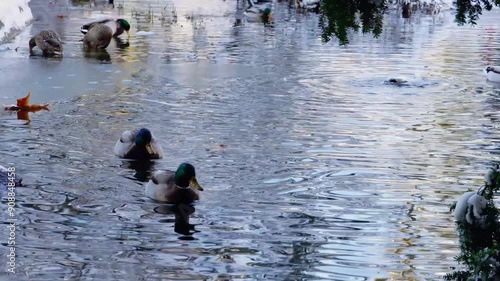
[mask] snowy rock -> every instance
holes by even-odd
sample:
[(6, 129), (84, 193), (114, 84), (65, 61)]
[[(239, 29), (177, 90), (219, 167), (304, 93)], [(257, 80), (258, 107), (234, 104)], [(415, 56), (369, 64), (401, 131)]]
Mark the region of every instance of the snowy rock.
[(17, 34), (21, 30), (26, 26), (33, 20), (33, 16), (30, 8), (28, 4), (31, 0), (2, 0), (0, 3), (0, 44), (3, 43)]
[(492, 185), (494, 181), (495, 173), (496, 171), (492, 169), (489, 169), (485, 176), (485, 181), (487, 185)]
[(472, 192), (467, 192), (462, 195), (459, 199), (455, 208), (454, 215), (455, 220), (459, 222), (465, 222), (468, 209), (468, 200), (474, 195), (478, 193), (474, 191), (470, 191)]
[(474, 191), (464, 193), (459, 199), (455, 208), (454, 216), (456, 221), (464, 223), (466, 222), (472, 225), (484, 226), (485, 219), (484, 215), (487, 208), (488, 201), (482, 196), (478, 194)]

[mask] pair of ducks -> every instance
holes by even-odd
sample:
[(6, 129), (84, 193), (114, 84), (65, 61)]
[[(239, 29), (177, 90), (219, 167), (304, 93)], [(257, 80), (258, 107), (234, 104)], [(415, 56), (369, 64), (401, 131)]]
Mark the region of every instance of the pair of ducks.
[[(181, 203), (188, 204), (200, 199), (199, 191), (203, 191), (203, 189), (198, 183), (194, 166), (188, 163), (182, 163), (175, 172), (167, 170), (159, 170), (154, 173), (151, 179), (145, 186), (145, 195), (153, 200), (174, 204), (179, 204)], [(163, 158), (163, 151), (160, 145), (151, 132), (145, 128), (131, 131), (125, 131), (115, 145), (114, 150), (115, 154), (122, 158), (137, 160), (142, 160), (159, 159)]]
[[(120, 35), (125, 31), (129, 36), (130, 25), (125, 19), (119, 19), (115, 20), (110, 18), (103, 18), (101, 19), (97, 19), (82, 26), (80, 30), (84, 35), (83, 42), (84, 46), (89, 49), (103, 49), (108, 46), (112, 38)], [(44, 56), (62, 55), (63, 51), (62, 41), (58, 33), (52, 30), (43, 30), (29, 40), (29, 50), (32, 55), (33, 51), (33, 47), (37, 47), (42, 50)]]

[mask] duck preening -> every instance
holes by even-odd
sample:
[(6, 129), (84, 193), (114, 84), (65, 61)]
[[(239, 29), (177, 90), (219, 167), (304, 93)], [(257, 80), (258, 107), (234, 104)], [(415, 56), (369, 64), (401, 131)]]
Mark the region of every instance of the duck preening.
[(60, 37), (58, 33), (52, 30), (43, 30), (31, 38), (29, 42), (29, 48), (30, 54), (33, 54), (33, 48), (38, 47), (42, 51), (44, 56), (58, 55), (62, 55), (63, 49), (62, 43)]
[(181, 163), (176, 171), (162, 170), (156, 171), (149, 182), (145, 185), (145, 195), (149, 198), (162, 202), (174, 204), (181, 204), (179, 203), (189, 204), (200, 199), (199, 191), (203, 191), (203, 188), (197, 183), (196, 174), (194, 166), (188, 163)]
[(115, 154), (122, 158), (129, 159), (139, 160), (158, 159), (163, 158), (163, 149), (154, 136), (147, 128), (143, 128), (136, 130), (129, 130), (124, 132), (121, 137), (117, 141), (115, 145), (114, 150)]

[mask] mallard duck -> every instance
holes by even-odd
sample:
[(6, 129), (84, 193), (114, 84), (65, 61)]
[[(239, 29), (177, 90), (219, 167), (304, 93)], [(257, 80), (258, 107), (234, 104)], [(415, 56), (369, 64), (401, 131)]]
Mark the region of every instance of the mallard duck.
[(248, 0), (248, 4), (249, 6), (245, 11), (245, 16), (248, 22), (261, 22), (267, 25), (271, 23), (272, 21), (272, 15), (271, 10), (267, 4), (261, 5), (257, 5), (252, 1), (254, 0)]
[(130, 36), (129, 32), (130, 28), (130, 24), (124, 19), (116, 19), (116, 20), (112, 18), (100, 18), (92, 21), (83, 25), (80, 30), (83, 34), (86, 34), (89, 30), (92, 25), (97, 23), (100, 24), (104, 24), (112, 29), (112, 33), (114, 37), (116, 37), (120, 35), (125, 31), (126, 32), (128, 36)]
[(88, 31), (85, 35), (83, 39), (84, 46), (89, 49), (105, 49), (109, 44), (112, 38), (113, 33), (112, 29), (108, 26), (103, 24), (95, 23), (90, 26)]
[(500, 66), (489, 66), (484, 70), (486, 74), (488, 80), (494, 82), (500, 82)]
[(153, 135), (149, 130), (145, 128), (138, 129), (140, 130), (125, 131), (122, 135), (120, 139), (116, 143), (114, 149), (115, 154), (122, 158), (129, 159), (143, 160), (152, 159), (158, 159), (163, 158), (163, 151), (160, 145)]
[(196, 179), (195, 170), (194, 166), (188, 163), (181, 163), (176, 172), (165, 170), (156, 171), (150, 181), (145, 185), (145, 195), (150, 198), (159, 201), (174, 204), (179, 204), (181, 203), (188, 204), (200, 199), (199, 192), (204, 190), (198, 183)]
[(32, 55), (33, 49), (35, 46), (42, 50), (44, 56), (53, 55), (62, 55), (63, 49), (62, 43), (60, 37), (58, 33), (52, 30), (43, 30), (36, 35), (31, 38), (29, 42), (29, 50)]

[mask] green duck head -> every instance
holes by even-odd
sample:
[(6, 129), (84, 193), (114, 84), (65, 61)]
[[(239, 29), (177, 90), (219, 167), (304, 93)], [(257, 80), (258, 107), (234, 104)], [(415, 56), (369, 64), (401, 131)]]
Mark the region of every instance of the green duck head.
[(180, 187), (184, 187), (187, 188), (190, 184), (200, 191), (203, 191), (203, 189), (198, 183), (196, 179), (195, 169), (194, 166), (188, 163), (184, 163), (180, 164), (175, 174), (175, 184)]
[(267, 15), (271, 14), (271, 9), (269, 8), (265, 8), (263, 12), (263, 14)]
[(128, 36), (130, 36), (129, 32), (130, 28), (130, 26), (129, 22), (124, 19), (118, 19), (117, 21), (120, 26), (126, 31)]
[(135, 137), (135, 144), (139, 147), (145, 147), (149, 154), (154, 154), (156, 153), (152, 146), (151, 142), (152, 140), (152, 134), (148, 129), (144, 128), (141, 128)]

